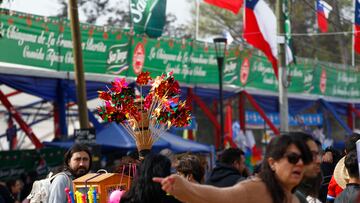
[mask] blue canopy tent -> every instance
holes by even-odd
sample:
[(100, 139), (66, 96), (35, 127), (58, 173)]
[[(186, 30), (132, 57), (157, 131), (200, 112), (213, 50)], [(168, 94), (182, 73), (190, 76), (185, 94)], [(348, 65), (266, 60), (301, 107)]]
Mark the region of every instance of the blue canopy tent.
[[(96, 135), (96, 143), (102, 146), (103, 149), (126, 151), (132, 151), (137, 149), (136, 144), (133, 138), (126, 131), (122, 126), (115, 123), (110, 123), (101, 131)], [(175, 153), (191, 152), (206, 153), (211, 153), (211, 147), (206, 145), (195, 142), (190, 140), (186, 140), (180, 137), (167, 132), (154, 144), (152, 150), (157, 151), (167, 148), (171, 150)], [(70, 148), (74, 141), (56, 142), (44, 142), (45, 146), (59, 147), (66, 148)]]
[[(96, 139), (96, 143), (106, 148), (107, 147), (120, 149), (124, 151), (130, 151), (135, 150), (137, 149), (136, 144), (133, 138), (127, 132), (122, 126), (115, 123), (110, 123), (110, 124), (104, 127), (105, 128), (98, 133), (97, 132)], [(168, 148), (170, 144), (162, 140), (158, 140), (158, 141), (154, 143), (152, 150), (155, 151), (160, 151), (161, 149)]]
[(54, 141), (50, 142), (43, 142), (44, 146), (49, 147), (55, 147), (69, 149), (74, 143), (74, 141)]
[(211, 147), (207, 145), (199, 143), (189, 140), (187, 140), (173, 134), (167, 132), (159, 139), (162, 140), (163, 140), (169, 143), (170, 145), (171, 146), (169, 148), (175, 153), (194, 152), (205, 153), (211, 153)]

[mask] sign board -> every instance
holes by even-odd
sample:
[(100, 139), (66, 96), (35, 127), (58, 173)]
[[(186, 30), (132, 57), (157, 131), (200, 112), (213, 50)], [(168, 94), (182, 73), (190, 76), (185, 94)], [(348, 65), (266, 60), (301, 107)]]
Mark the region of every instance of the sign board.
[[(289, 115), (289, 125), (292, 126), (321, 126), (323, 123), (323, 115), (321, 114), (302, 114), (298, 115)], [(252, 111), (246, 111), (245, 115), (246, 119), (246, 124), (252, 126), (264, 126), (265, 122), (258, 112)], [(280, 125), (280, 121), (279, 114), (277, 113), (266, 113), (267, 116), (274, 125), (278, 126)]]
[(75, 129), (74, 132), (75, 141), (76, 143), (87, 144), (96, 144), (96, 133), (95, 128), (88, 128), (86, 129)]

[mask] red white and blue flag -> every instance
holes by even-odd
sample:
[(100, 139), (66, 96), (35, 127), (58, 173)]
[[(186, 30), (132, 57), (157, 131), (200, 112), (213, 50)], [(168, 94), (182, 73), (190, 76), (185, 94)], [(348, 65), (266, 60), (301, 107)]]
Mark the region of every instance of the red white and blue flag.
[(205, 2), (221, 8), (223, 8), (231, 11), (235, 14), (237, 14), (238, 13), (240, 8), (241, 8), (243, 4), (243, 0), (204, 0)]
[(268, 59), (272, 64), (274, 71), (276, 77), (278, 77), (277, 48), (277, 25), (276, 16), (267, 4), (262, 0), (246, 0), (246, 4), (244, 26), (244, 32), (243, 36), (246, 41), (250, 44), (259, 49), (266, 55)]
[(330, 11), (332, 11), (332, 7), (329, 4), (323, 0), (317, 0), (316, 3), (317, 16), (318, 26), (321, 32), (327, 32), (328, 30), (328, 24), (327, 20), (329, 16)]
[(354, 34), (354, 49), (356, 52), (356, 53), (360, 54), (360, 2), (359, 0), (355, 0), (355, 17)]

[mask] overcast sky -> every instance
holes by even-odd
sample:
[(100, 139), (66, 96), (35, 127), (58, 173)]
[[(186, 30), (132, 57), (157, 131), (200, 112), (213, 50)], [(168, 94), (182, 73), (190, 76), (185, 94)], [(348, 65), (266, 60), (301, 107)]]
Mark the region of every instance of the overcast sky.
[[(39, 15), (46, 16), (50, 16), (55, 14), (59, 12), (60, 6), (56, 0), (11, 0), (7, 1), (5, 0), (1, 7), (6, 8), (17, 11)], [(184, 24), (188, 21), (190, 21), (190, 6), (195, 6), (195, 0), (193, 4), (189, 4), (186, 0), (167, 0), (167, 11), (176, 15), (178, 20), (176, 23), (180, 24)], [(120, 2), (126, 3), (130, 0), (120, 0)], [(81, 19), (81, 13), (80, 15), (80, 21)]]

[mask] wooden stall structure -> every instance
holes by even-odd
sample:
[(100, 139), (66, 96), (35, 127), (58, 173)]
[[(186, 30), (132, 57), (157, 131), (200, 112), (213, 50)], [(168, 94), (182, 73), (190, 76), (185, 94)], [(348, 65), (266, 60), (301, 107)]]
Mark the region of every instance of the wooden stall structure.
[(90, 173), (78, 178), (73, 181), (74, 185), (74, 190), (82, 193), (86, 195), (90, 188), (91, 187), (95, 189), (96, 189), (98, 202), (103, 203), (107, 203), (111, 192), (117, 189), (128, 190), (130, 186), (131, 181), (131, 177), (127, 176), (128, 175), (123, 175), (116, 173)]

